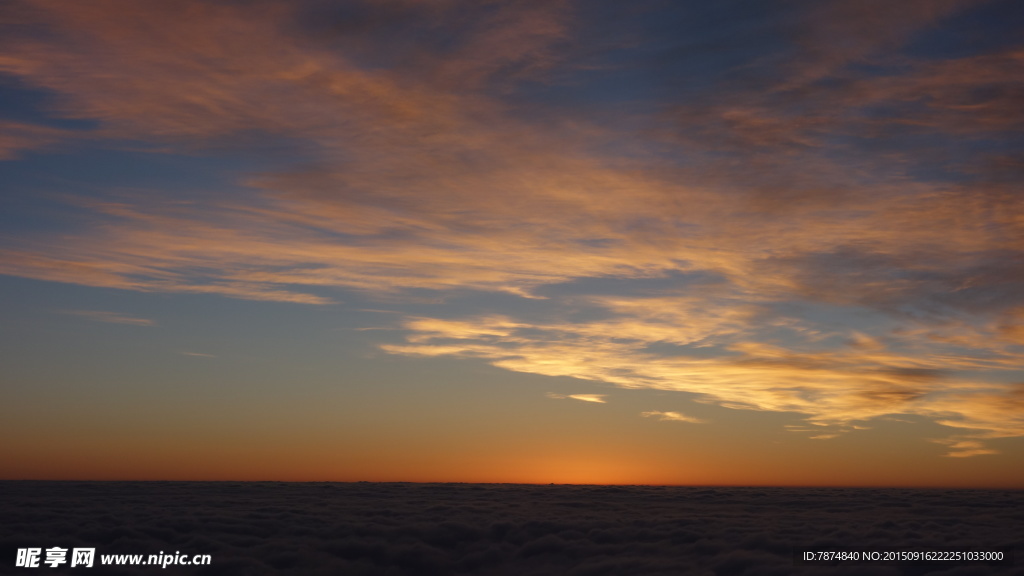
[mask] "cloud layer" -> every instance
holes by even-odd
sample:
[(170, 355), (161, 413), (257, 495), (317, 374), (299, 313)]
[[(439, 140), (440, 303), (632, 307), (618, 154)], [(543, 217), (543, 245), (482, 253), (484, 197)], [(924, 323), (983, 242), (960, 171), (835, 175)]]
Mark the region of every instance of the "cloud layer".
[[(883, 574), (925, 573), (941, 576), (964, 574), (1018, 575), (1019, 567), (945, 562), (936, 566), (885, 565), (833, 566), (796, 565), (793, 560), (793, 547), (968, 548), (976, 551), (1019, 546), (1020, 491), (731, 488), (620, 486), (540, 486), (499, 484), (141, 482), (3, 482), (5, 523), (0, 528), (0, 547), (5, 565), (12, 568), (18, 547), (94, 547), (98, 554), (209, 554), (213, 563), (196, 570), (172, 566), (168, 574), (292, 574), (431, 575), (454, 574), (525, 575), (644, 575)], [(91, 570), (101, 574), (153, 574), (153, 566), (117, 569), (94, 566)], [(46, 571), (71, 575), (81, 571), (65, 567)]]

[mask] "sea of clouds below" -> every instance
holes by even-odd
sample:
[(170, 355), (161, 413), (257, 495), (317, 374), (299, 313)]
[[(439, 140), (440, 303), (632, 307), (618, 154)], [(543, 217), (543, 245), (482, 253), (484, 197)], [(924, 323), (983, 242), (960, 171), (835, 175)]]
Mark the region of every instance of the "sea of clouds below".
[[(1024, 536), (1024, 491), (800, 488), (702, 488), (698, 487), (376, 483), (180, 482), (68, 482), (0, 481), (0, 572), (20, 574), (196, 574), (395, 575), (491, 574), (496, 575), (562, 574), (575, 576), (633, 574), (776, 575), (789, 574), (854, 575), (1023, 575), (1020, 566), (795, 566), (792, 548), (804, 546), (921, 546), (1020, 547)], [(94, 547), (100, 554), (211, 554), (213, 564), (204, 567), (74, 568), (16, 568), (15, 558), (18, 547)]]

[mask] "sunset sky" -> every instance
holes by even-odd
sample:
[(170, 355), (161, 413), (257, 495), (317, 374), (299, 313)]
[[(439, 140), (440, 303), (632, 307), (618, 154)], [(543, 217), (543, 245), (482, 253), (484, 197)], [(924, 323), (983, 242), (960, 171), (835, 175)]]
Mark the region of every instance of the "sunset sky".
[(1024, 487), (1024, 3), (1014, 0), (583, 1), (391, 0), (284, 2), (259, 1), (12, 0), (0, 6), (0, 478), (29, 479), (355, 480), (565, 483)]

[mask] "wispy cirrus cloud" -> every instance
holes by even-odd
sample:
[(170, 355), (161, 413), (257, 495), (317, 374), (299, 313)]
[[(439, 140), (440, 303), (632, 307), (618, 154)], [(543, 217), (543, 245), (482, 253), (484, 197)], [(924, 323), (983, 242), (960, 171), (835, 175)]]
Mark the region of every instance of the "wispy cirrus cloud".
[(61, 313), (63, 313), (81, 317), (101, 322), (139, 326), (155, 326), (156, 322), (150, 319), (131, 316), (117, 312), (96, 310), (68, 310)]
[[(699, 401), (736, 409), (800, 412), (821, 428), (793, 429), (815, 433), (811, 438), (826, 439), (867, 426), (871, 420), (895, 414), (924, 416), (959, 431), (955, 434), (973, 440), (1024, 435), (1024, 418), (1019, 417), (1018, 394), (998, 380), (1018, 374), (1022, 355), (1012, 347), (1000, 352), (989, 346), (970, 348), (901, 334), (899, 325), (880, 331), (876, 339), (835, 326), (824, 332), (818, 318), (766, 313), (746, 315), (747, 322), (723, 322), (728, 315), (713, 309), (715, 299), (702, 300), (704, 317), (694, 313), (688, 326), (672, 313), (670, 298), (652, 298), (644, 315), (635, 311), (643, 305), (643, 299), (631, 299), (629, 309), (616, 308), (616, 301), (593, 300), (625, 317), (614, 315), (602, 320), (566, 322), (515, 322), (508, 318), (492, 317), (454, 321), (417, 319), (407, 321), (408, 344), (384, 345), (386, 351), (406, 355), (480, 358), (510, 370), (604, 382), (624, 387), (681, 391), (696, 394)], [(683, 297), (678, 310), (687, 310), (691, 303)], [(702, 330), (704, 339), (686, 334), (696, 329)], [(633, 330), (619, 330), (622, 324), (634, 326)], [(767, 344), (766, 340), (780, 340), (779, 345)]]
[(608, 395), (600, 394), (573, 394), (565, 395), (567, 394), (547, 393), (546, 396), (553, 399), (572, 399), (590, 403), (608, 403), (605, 399)]
[(986, 455), (997, 454), (998, 451), (988, 448), (980, 441), (974, 440), (967, 440), (960, 438), (936, 440), (935, 442), (947, 446), (949, 451), (945, 456), (955, 458), (963, 458), (981, 455)]
[(661, 421), (667, 421), (693, 423), (703, 423), (707, 421), (682, 414), (674, 411), (648, 411), (641, 413), (641, 416), (649, 418), (654, 418)]
[[(657, 165), (594, 154), (589, 144), (623, 136), (593, 123), (539, 124), (508, 110), (514, 95), (489, 83), (548, 70), (559, 63), (552, 46), (571, 37), (569, 10), (562, 4), (506, 6), (459, 29), (454, 53), (417, 52), (414, 66), (390, 49), (384, 52), (392, 67), (370, 67), (360, 59), (381, 41), (375, 27), (404, 26), (423, 16), (444, 29), (451, 12), (390, 5), (348, 15), (346, 33), (314, 41), (288, 26), (302, 14), (267, 6), (252, 10), (175, 1), (153, 9), (110, 1), (107, 11), (83, 6), (58, 10), (43, 2), (29, 3), (25, 17), (54, 31), (48, 42), (14, 33), (8, 41), (7, 71), (61, 95), (63, 114), (102, 120), (98, 136), (198, 142), (255, 131), (307, 143), (311, 166), (251, 178), (247, 183), (263, 192), (246, 202), (212, 199), (208, 204), (175, 207), (131, 197), (92, 206), (104, 224), (68, 242), (8, 242), (3, 253), (4, 273), (118, 288), (224, 294), (233, 297), (313, 303), (330, 303), (320, 287), (474, 289), (528, 293), (537, 286), (588, 277), (647, 277), (697, 269), (720, 274), (749, 293), (791, 293), (832, 300), (906, 294), (915, 300), (952, 289), (975, 273), (979, 253), (1005, 258), (1006, 234), (992, 235), (993, 223), (1014, 234), (1019, 207), (1002, 196), (899, 178), (883, 183), (828, 158), (828, 145), (794, 159), (801, 167), (777, 162), (785, 147), (765, 145), (806, 136), (758, 136), (736, 151), (753, 165), (666, 175)], [(760, 118), (787, 109), (770, 100), (736, 105), (722, 100), (713, 111), (693, 104), (681, 118), (685, 132), (700, 137), (704, 150), (715, 151), (713, 135), (746, 138), (747, 127), (803, 130), (792, 118)], [(843, 120), (832, 113), (845, 92), (812, 90), (795, 112), (806, 121), (817, 107), (830, 111), (822, 133), (832, 135)], [(954, 6), (942, 10), (920, 7), (900, 13), (900, 29), (931, 23)], [(902, 91), (871, 90), (873, 101), (901, 103), (922, 90), (915, 84)], [(920, 72), (936, 90), (955, 88), (928, 62)], [(737, 98), (770, 98), (764, 91), (730, 91)], [(733, 118), (700, 133), (700, 119)], [(758, 159), (767, 153), (780, 168), (767, 174)], [(990, 106), (965, 109), (969, 118), (988, 113)], [(867, 41), (866, 53), (896, 41)], [(828, 71), (862, 57), (835, 58)], [(521, 39), (514, 49), (494, 37)], [(431, 74), (411, 74), (412, 69), (435, 69)], [(995, 81), (1001, 72), (977, 75)]]
[(0, 161), (7, 160), (13, 160), (19, 157), (21, 153), (33, 150), (44, 149), (48, 146), (57, 142), (71, 137), (71, 133), (65, 130), (21, 122), (0, 120)]

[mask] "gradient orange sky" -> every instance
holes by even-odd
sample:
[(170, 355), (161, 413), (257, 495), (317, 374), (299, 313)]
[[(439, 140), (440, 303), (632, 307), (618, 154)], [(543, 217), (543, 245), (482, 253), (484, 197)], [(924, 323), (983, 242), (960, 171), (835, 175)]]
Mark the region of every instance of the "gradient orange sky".
[(1022, 7), (1012, 1), (618, 2), (525, 1), (167, 2), (15, 0), (0, 7), (0, 337), (5, 400), (0, 407), (0, 478), (330, 480), (757, 485), (1024, 486), (1024, 145), (1024, 46), (1016, 29)]

